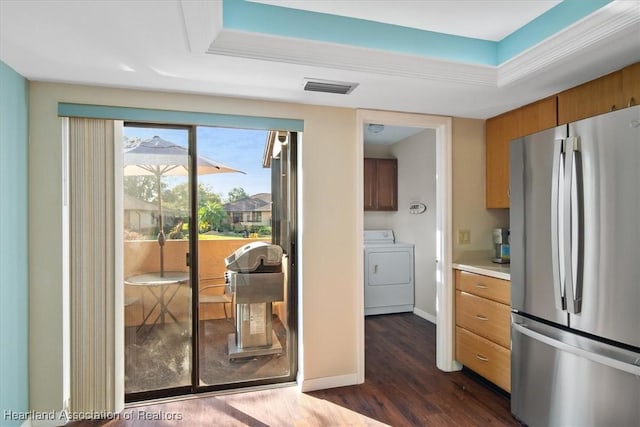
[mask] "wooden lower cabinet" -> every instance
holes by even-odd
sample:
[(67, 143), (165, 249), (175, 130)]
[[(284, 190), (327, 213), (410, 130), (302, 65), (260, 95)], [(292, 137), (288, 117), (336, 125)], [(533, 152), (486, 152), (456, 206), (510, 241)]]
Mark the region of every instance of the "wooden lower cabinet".
[(492, 341), (506, 348), (510, 348), (510, 307), (506, 305), (470, 294), (464, 292), (456, 291), (456, 306), (463, 308), (456, 311), (456, 324), (476, 334)]
[(467, 367), (505, 390), (510, 392), (510, 311), (510, 281), (459, 270), (455, 270), (456, 292), (455, 312), (456, 334), (456, 345), (455, 356), (457, 360)]
[(455, 275), (456, 289), (465, 292), (484, 298), (498, 302), (503, 304), (510, 305), (510, 282), (506, 280), (459, 270), (455, 270)]
[(487, 379), (506, 391), (510, 391), (510, 350), (507, 349), (493, 342), (472, 333), (461, 327), (456, 327), (456, 359), (464, 365)]

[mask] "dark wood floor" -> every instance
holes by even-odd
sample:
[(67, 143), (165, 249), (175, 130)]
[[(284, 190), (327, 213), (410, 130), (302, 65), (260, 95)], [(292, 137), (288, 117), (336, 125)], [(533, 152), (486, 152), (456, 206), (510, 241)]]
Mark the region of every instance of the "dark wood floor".
[(465, 426), (520, 425), (510, 414), (508, 395), (469, 372), (446, 373), (437, 369), (435, 352), (436, 330), (434, 325), (412, 314), (396, 314), (366, 317), (365, 325), (366, 342), (365, 359), (365, 384), (309, 393), (315, 397), (325, 399), (390, 425), (397, 426)]
[(214, 396), (202, 396), (128, 408), (115, 420), (77, 422), (69, 425), (76, 427), (93, 426), (174, 426), (372, 426), (380, 425), (403, 426), (500, 426), (519, 425), (510, 414), (508, 397), (468, 372), (443, 373), (435, 367), (435, 326), (411, 313), (366, 317), (366, 380), (364, 384), (301, 394), (295, 386)]

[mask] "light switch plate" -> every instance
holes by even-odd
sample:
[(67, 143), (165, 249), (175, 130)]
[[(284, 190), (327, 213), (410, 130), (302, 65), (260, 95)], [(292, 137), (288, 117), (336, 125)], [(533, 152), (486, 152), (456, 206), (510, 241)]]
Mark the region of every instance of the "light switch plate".
[(466, 229), (462, 229), (458, 230), (458, 244), (469, 244), (471, 243), (470, 236), (470, 230)]

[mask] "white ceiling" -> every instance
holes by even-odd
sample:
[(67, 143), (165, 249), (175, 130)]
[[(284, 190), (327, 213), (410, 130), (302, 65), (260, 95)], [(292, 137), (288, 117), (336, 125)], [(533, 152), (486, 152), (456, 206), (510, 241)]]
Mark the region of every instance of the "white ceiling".
[[(31, 80), (217, 95), (344, 107), (388, 110), (478, 118), (486, 118), (578, 84), (640, 60), (640, 0), (616, 1), (545, 42), (497, 67), (461, 63), (392, 52), (228, 30), (222, 27), (221, 0), (191, 0), (40, 0), (0, 0), (0, 60)], [(408, 26), (428, 25), (429, 30), (457, 34), (464, 30), (474, 37), (499, 38), (532, 19), (557, 2), (535, 1), (404, 1), (329, 0), (325, 1), (296, 1), (296, 6)], [(360, 83), (350, 95), (304, 92), (301, 84), (305, 77)]]
[(472, 0), (361, 0), (352, 1), (336, 0), (250, 0), (250, 1), (291, 8), (362, 19), (430, 31), (486, 40), (499, 41), (540, 15), (561, 2), (560, 0), (490, 0), (486, 1)]

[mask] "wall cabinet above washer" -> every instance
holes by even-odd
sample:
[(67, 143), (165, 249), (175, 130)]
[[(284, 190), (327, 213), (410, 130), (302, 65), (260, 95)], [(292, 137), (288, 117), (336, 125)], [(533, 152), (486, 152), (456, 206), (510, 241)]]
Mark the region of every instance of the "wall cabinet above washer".
[(397, 211), (397, 159), (386, 159), (364, 158), (364, 211)]

